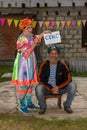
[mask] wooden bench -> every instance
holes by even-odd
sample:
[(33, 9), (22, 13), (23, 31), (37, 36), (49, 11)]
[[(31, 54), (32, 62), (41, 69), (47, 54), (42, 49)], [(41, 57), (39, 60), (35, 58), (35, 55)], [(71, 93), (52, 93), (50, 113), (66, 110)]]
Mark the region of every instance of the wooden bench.
[(58, 99), (57, 104), (58, 105), (59, 109), (62, 109), (61, 104), (61, 99), (62, 95), (58, 94), (59, 95), (55, 94), (51, 94), (53, 95), (47, 95), (46, 94), (45, 99), (52, 98), (57, 98)]

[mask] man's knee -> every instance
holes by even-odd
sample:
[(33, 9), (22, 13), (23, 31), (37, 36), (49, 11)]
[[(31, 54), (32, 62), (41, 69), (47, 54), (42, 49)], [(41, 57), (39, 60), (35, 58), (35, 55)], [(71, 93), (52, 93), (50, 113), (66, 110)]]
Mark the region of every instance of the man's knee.
[(44, 87), (45, 86), (38, 84), (35, 89), (37, 95), (38, 94), (44, 93)]
[(76, 91), (77, 87), (76, 83), (74, 82), (72, 82), (68, 85), (70, 85), (70, 89), (73, 91)]

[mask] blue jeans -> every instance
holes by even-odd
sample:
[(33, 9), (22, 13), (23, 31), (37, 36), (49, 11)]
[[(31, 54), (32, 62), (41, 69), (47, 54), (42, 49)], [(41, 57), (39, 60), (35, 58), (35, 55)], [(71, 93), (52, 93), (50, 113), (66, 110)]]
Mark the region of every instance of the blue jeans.
[[(65, 88), (59, 89), (58, 95), (59, 94), (63, 94), (67, 93), (67, 98), (65, 102), (62, 104), (65, 106), (70, 106), (72, 102), (75, 95), (76, 90), (77, 86), (74, 82), (70, 82)], [(45, 97), (45, 95), (54, 94), (52, 92), (47, 90), (44, 85), (39, 85), (41, 84), (37, 85), (35, 90), (37, 99), (40, 106), (40, 108), (47, 108)]]

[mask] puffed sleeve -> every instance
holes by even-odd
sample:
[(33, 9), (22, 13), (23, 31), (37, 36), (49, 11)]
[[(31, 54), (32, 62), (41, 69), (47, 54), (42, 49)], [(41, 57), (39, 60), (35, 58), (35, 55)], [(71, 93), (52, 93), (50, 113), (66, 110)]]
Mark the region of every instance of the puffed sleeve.
[(28, 43), (28, 39), (24, 36), (19, 36), (18, 40), (17, 41), (17, 50), (23, 50), (25, 48), (25, 44)]

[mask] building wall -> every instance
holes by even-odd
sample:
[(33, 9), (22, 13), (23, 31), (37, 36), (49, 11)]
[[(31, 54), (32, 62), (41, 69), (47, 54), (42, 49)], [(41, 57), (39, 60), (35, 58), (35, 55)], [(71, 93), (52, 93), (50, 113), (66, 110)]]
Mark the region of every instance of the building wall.
[(8, 7), (10, 3), (11, 5), (11, 7), (22, 7), (22, 4), (25, 3), (25, 6), (28, 7), (37, 7), (37, 3), (39, 3), (40, 7), (44, 7), (46, 2), (47, 4), (47, 6), (50, 7), (58, 7), (58, 3), (61, 3), (62, 8), (64, 6), (72, 6), (72, 3), (75, 3), (76, 6), (84, 6), (85, 4), (86, 1), (87, 3), (87, 0), (3, 0), (5, 1), (1, 0), (0, 1), (0, 7)]
[[(62, 41), (61, 45), (60, 43), (59, 45), (61, 49), (60, 58), (61, 56), (62, 60), (64, 60), (68, 61), (70, 66), (73, 71), (87, 72), (87, 47), (82, 47), (82, 26), (78, 27), (79, 26), (72, 27), (74, 26), (70, 26), (69, 29), (66, 25), (63, 29), (61, 25), (60, 28), (51, 29), (53, 28), (50, 25), (49, 29), (53, 30), (51, 31), (58, 30), (59, 30), (61, 35)], [(86, 20), (87, 18), (87, 8), (64, 8), (66, 7), (63, 8), (58, 10), (58, 12), (59, 14), (55, 16), (55, 12), (54, 14), (53, 10), (48, 10), (48, 14), (47, 14), (43, 12), (42, 15), (43, 20), (51, 20), (51, 21), (55, 19), (57, 22), (57, 20), (61, 21), (74, 20), (74, 19), (79, 20), (80, 18), (80, 20), (85, 18)], [(43, 47), (42, 45), (41, 48), (42, 59), (45, 59), (47, 56), (47, 48), (43, 43)], [(81, 12), (81, 16), (78, 15), (78, 11), (80, 10)], [(70, 12), (69, 16), (67, 16), (68, 9)]]
[(19, 34), (19, 31), (16, 27), (16, 30), (14, 26), (11, 26), (10, 28), (7, 26), (4, 27), (0, 27), (0, 59), (14, 59), (16, 51), (16, 41)]
[[(82, 26), (79, 27), (75, 26), (76, 27), (70, 26), (70, 28), (69, 29), (66, 25), (63, 29), (61, 25), (60, 28), (55, 27), (53, 30), (50, 25), (48, 29), (52, 30), (52, 31), (59, 30), (61, 35), (62, 41), (62, 43), (58, 45), (61, 47), (61, 51), (60, 56), (64, 61), (65, 59), (70, 62), (69, 63), (72, 70), (77, 71), (82, 71), (80, 72), (86, 71), (87, 73), (87, 50), (86, 46), (84, 49), (82, 46)], [(17, 9), (1, 9), (2, 14), (9, 18), (13, 17), (9, 15), (10, 12), (14, 14), (14, 18), (14, 19), (25, 18), (23, 17), (26, 16), (26, 13), (28, 17), (33, 16), (34, 19), (38, 21), (42, 20), (45, 21), (50, 21), (54, 20), (57, 21), (75, 20), (79, 20), (87, 19), (87, 7), (64, 7), (60, 8), (54, 7), (56, 8), (29, 8), (21, 9), (23, 8)], [(15, 56), (15, 52), (16, 40), (19, 33), (18, 28), (15, 28), (13, 24), (10, 29), (6, 24), (5, 27), (1, 27), (1, 24), (0, 27), (0, 59), (13, 59)], [(40, 62), (48, 58), (47, 51), (47, 46), (45, 46), (44, 41), (43, 39), (42, 42), (37, 48), (36, 51), (38, 62)], [(43, 28), (40, 29), (38, 25), (37, 24), (36, 30), (37, 28), (37, 33), (39, 33), (46, 29), (44, 25)], [(24, 14), (18, 16), (17, 13), (22, 13), (20, 12), (24, 12)], [(81, 15), (78, 14), (79, 10), (81, 13)], [(70, 11), (70, 14), (68, 14), (68, 11)], [(54, 12), (58, 11), (57, 12), (57, 13)], [(36, 15), (36, 19), (35, 17)]]

